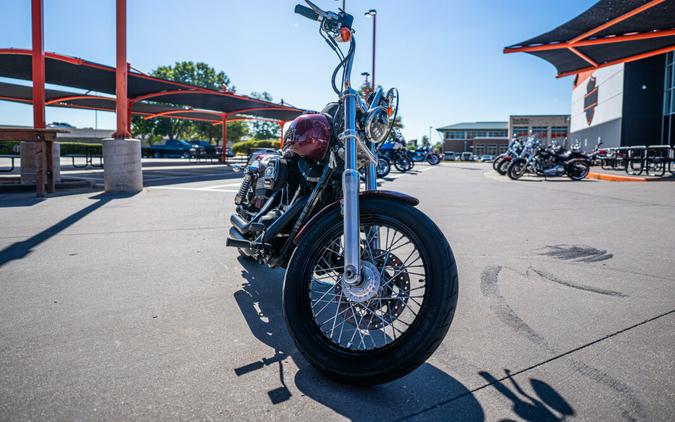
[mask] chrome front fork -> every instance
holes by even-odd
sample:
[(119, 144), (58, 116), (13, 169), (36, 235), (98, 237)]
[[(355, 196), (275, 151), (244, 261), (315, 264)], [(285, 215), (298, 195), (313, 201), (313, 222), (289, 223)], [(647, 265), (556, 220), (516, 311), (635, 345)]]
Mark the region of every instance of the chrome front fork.
[(342, 175), (343, 199), (344, 253), (344, 277), (346, 282), (351, 285), (355, 285), (361, 283), (360, 242), (359, 199), (360, 176), (357, 165), (357, 150), (356, 111), (356, 91), (349, 87), (342, 93), (344, 104), (344, 132), (339, 136), (344, 146), (344, 171)]

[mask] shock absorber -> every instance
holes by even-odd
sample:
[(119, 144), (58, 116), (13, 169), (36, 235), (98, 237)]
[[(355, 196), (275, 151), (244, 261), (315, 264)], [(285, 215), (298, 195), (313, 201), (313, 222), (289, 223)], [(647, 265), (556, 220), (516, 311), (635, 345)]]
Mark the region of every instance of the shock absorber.
[(252, 177), (251, 173), (247, 170), (246, 174), (245, 174), (237, 194), (235, 197), (235, 204), (239, 206), (245, 197), (246, 197), (252, 182)]

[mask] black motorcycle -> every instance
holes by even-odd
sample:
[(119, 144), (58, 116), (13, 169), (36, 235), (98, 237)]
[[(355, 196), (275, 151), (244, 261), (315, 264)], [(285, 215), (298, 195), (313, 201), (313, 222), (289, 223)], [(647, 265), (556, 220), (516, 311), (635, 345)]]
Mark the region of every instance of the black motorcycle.
[(576, 181), (584, 179), (588, 174), (590, 170), (591, 162), (590, 158), (579, 149), (575, 148), (568, 150), (551, 146), (547, 147), (543, 146), (541, 142), (535, 138), (531, 137), (525, 142), (521, 155), (512, 161), (508, 168), (507, 173), (512, 180), (516, 180), (523, 176), (527, 171), (543, 177), (558, 177), (566, 175), (571, 179)]
[[(236, 211), (232, 216), (227, 246), (238, 248), (241, 254), (272, 267), (286, 268), (283, 290), (283, 310), (289, 333), (301, 354), (318, 370), (342, 382), (365, 385), (387, 382), (407, 374), (423, 363), (441, 343), (452, 321), (458, 298), (458, 279), (455, 259), (444, 235), (431, 219), (416, 208), (418, 200), (405, 194), (377, 189), (375, 145), (387, 139), (398, 111), (398, 91), (392, 88), (385, 93), (380, 87), (365, 102), (352, 87), (350, 78), (356, 45), (352, 28), (353, 17), (345, 12), (326, 12), (307, 0), (308, 7), (296, 5), (295, 12), (320, 23), (320, 33), (339, 58), (340, 63), (333, 74), (332, 86), (340, 101), (326, 105), (321, 113), (308, 113), (297, 117), (286, 131), (281, 155), (258, 156), (246, 169), (240, 189), (235, 197)], [(366, 191), (360, 192), (360, 167), (366, 167)], [(338, 42), (349, 45), (345, 53)]]

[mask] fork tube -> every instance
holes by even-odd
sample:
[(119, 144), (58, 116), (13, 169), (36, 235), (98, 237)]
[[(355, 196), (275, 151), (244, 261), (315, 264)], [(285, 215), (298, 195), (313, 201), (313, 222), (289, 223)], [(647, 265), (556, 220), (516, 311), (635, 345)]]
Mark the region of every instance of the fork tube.
[(357, 170), (356, 131), (355, 117), (356, 113), (356, 92), (352, 89), (347, 79), (346, 88), (343, 93), (344, 107), (344, 130), (341, 136), (345, 150), (345, 167), (342, 177), (343, 190), (344, 254), (345, 265), (344, 276), (348, 284), (358, 284), (360, 280), (360, 265), (359, 200), (359, 193), (360, 177)]

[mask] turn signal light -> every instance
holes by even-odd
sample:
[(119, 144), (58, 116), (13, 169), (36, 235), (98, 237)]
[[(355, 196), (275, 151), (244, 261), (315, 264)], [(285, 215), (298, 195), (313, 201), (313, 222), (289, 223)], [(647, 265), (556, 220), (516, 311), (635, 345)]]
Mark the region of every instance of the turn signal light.
[(340, 37), (343, 42), (347, 42), (351, 40), (351, 31), (349, 28), (345, 27), (341, 27), (340, 30)]

